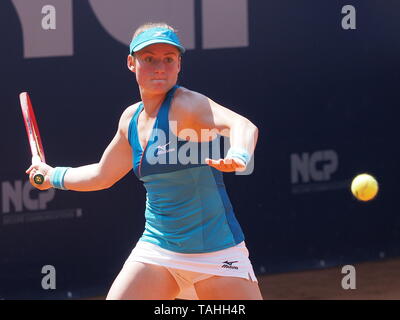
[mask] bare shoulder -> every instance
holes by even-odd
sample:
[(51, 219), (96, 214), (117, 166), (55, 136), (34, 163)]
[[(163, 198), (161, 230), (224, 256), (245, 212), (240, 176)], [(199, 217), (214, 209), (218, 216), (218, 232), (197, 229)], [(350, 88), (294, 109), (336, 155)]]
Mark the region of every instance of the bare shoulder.
[(133, 116), (140, 104), (140, 102), (138, 102), (136, 103), (131, 105), (126, 108), (123, 112), (120, 118), (119, 123), (119, 130), (126, 136), (127, 136), (129, 125), (130, 122)]
[(198, 92), (181, 87), (175, 92), (173, 103), (172, 102), (173, 107), (180, 111), (185, 113), (189, 112), (198, 111), (198, 108), (207, 105), (209, 99), (204, 95)]
[(121, 116), (121, 119), (128, 118), (130, 119), (133, 115), (139, 106), (140, 104), (140, 102), (137, 102), (127, 107), (123, 112)]
[(170, 112), (169, 119), (176, 122), (176, 129), (179, 135), (182, 133), (183, 138), (183, 130), (187, 129), (194, 130), (200, 138), (203, 129), (212, 128), (214, 127), (212, 107), (212, 101), (206, 96), (198, 92), (186, 89), (187, 88), (180, 87), (175, 93)]
[(204, 95), (198, 92), (187, 89), (181, 86), (176, 92), (173, 99), (171, 107), (170, 120), (176, 120), (184, 126), (187, 121), (191, 121), (195, 119), (202, 113), (206, 111), (209, 107), (209, 99)]
[(223, 131), (230, 128), (236, 124), (249, 121), (242, 116), (228, 108), (214, 101), (208, 97), (200, 93), (183, 88), (179, 88), (173, 101), (170, 115), (170, 119), (176, 121), (178, 130), (189, 128), (193, 129), (197, 132), (200, 132), (204, 129), (215, 129)]
[(206, 115), (219, 110), (219, 112), (226, 111), (231, 111), (226, 107), (221, 105), (205, 95), (195, 91), (180, 87), (175, 94), (172, 106), (181, 115), (189, 116), (190, 115), (197, 116), (202, 115)]

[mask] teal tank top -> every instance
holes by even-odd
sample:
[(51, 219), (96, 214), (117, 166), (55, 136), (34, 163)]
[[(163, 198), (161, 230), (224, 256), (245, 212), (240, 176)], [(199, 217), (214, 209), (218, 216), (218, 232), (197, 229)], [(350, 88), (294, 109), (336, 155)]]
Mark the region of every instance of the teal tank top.
[(143, 109), (143, 103), (140, 103), (129, 124), (128, 138), (133, 151), (133, 170), (135, 174), (143, 183), (146, 190), (145, 229), (140, 240), (150, 242), (168, 250), (183, 253), (202, 253), (216, 251), (236, 245), (244, 240), (243, 232), (236, 218), (223, 181), (223, 173), (205, 164), (204, 159), (208, 157), (216, 159), (220, 157), (220, 145), (214, 141), (208, 142), (197, 142), (187, 141), (176, 137), (170, 128), (168, 117), (170, 108), (174, 93), (178, 87), (174, 86), (167, 94), (158, 112), (147, 146), (143, 149), (139, 141), (137, 126), (139, 114)]

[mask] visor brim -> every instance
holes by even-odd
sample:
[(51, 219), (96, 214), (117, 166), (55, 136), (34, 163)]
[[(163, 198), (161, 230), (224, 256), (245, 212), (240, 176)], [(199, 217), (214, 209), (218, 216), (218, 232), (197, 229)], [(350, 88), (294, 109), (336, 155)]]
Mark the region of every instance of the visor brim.
[(164, 43), (172, 45), (176, 47), (182, 53), (186, 52), (184, 47), (179, 45), (174, 42), (164, 39), (154, 39), (152, 40), (145, 41), (139, 44), (135, 47), (134, 46), (133, 50), (130, 52), (133, 53), (137, 52), (146, 47), (153, 44), (160, 43)]

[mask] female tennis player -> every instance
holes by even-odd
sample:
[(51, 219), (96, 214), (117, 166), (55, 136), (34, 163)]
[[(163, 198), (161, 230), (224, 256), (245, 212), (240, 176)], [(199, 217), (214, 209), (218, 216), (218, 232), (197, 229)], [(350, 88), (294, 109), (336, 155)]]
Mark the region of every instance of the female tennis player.
[[(250, 121), (201, 94), (177, 85), (178, 75), (181, 68), (181, 57), (185, 50), (173, 28), (164, 23), (156, 24), (152, 23), (141, 26), (134, 34), (127, 59), (127, 67), (135, 74), (141, 97), (141, 101), (129, 106), (121, 116), (116, 134), (98, 163), (73, 168), (65, 167), (51, 167), (44, 163), (33, 165), (27, 170), (32, 184), (39, 189), (57, 188), (66, 190), (89, 191), (109, 188), (133, 169), (136, 176), (143, 182), (147, 192), (145, 216), (146, 220), (144, 232), (108, 292), (107, 299), (253, 299), (262, 299), (244, 240), (244, 235), (236, 218), (224, 185), (222, 173), (245, 170), (257, 142), (258, 130)], [(214, 157), (215, 142), (220, 134), (230, 137), (230, 148), (225, 156)], [(45, 177), (45, 182), (41, 185), (34, 184), (32, 176), (39, 170)]]

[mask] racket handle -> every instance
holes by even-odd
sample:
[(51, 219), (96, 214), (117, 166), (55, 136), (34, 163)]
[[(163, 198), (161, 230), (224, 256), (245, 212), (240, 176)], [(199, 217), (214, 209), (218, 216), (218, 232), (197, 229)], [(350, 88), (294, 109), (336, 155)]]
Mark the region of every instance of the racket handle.
[(35, 184), (39, 185), (43, 184), (45, 178), (44, 177), (41, 173), (36, 173), (33, 178), (33, 179), (35, 183)]
[[(33, 178), (35, 184), (39, 185), (43, 184), (44, 180), (45, 180), (44, 175), (39, 172), (36, 172)], [(41, 162), (41, 160), (39, 156), (33, 156), (32, 159), (32, 164), (37, 164)]]

